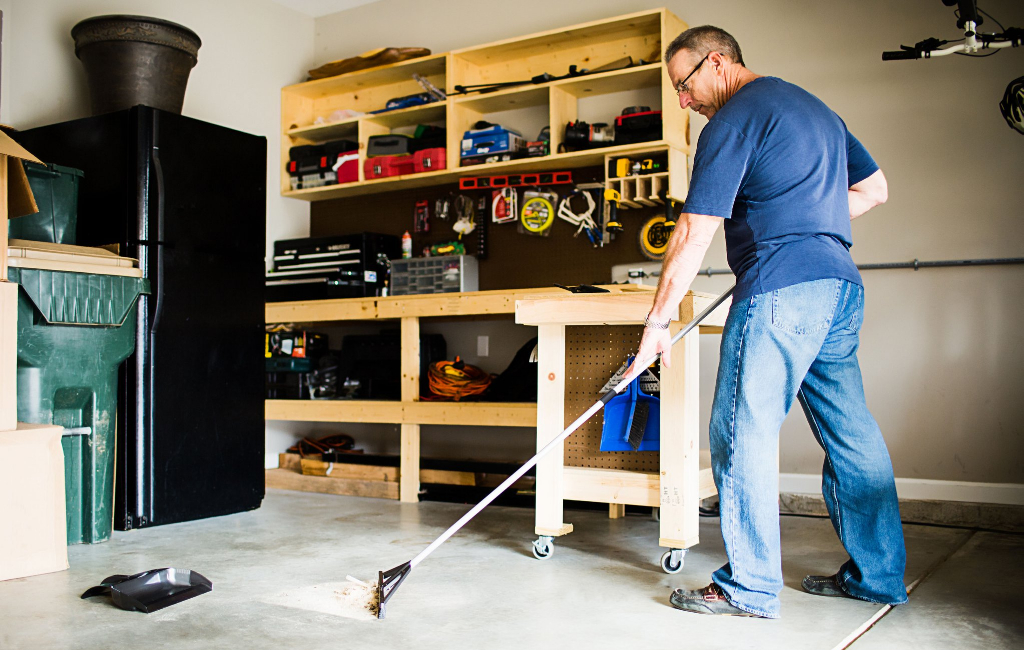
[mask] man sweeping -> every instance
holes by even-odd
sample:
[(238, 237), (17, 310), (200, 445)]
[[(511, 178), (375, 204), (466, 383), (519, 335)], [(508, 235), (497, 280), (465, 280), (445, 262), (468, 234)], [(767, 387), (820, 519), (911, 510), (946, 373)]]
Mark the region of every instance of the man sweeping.
[(682, 109), (689, 108), (710, 119), (699, 137), (685, 209), (670, 240), (659, 285), (636, 358), (647, 358), (661, 351), (664, 365), (671, 365), (669, 323), (696, 274), (716, 230), (724, 220), (728, 260), (738, 282), (723, 334), (720, 363), (710, 425), (713, 471), (720, 498), (721, 528), (729, 561), (712, 575), (712, 583), (700, 590), (675, 590), (669, 600), (674, 607), (697, 613), (779, 618), (783, 583), (779, 527), (777, 454), (779, 429), (795, 399), (800, 402), (814, 436), (824, 450), (823, 493), (830, 518), (850, 558), (833, 575), (805, 577), (802, 588), (811, 593), (900, 605), (908, 600), (904, 584), (905, 548), (891, 463), (883, 437), (866, 404), (857, 356), (864, 297), (861, 277), (850, 255), (852, 220), (887, 199), (887, 184), (880, 169), (838, 116), (816, 97), (782, 79), (758, 75), (746, 68), (736, 39), (716, 26), (687, 29), (668, 46), (664, 59)]

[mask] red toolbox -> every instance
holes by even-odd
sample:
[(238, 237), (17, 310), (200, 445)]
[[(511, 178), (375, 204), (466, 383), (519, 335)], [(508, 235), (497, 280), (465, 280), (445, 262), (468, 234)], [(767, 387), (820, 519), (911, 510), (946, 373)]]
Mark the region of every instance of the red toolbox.
[(364, 174), (366, 180), (371, 179), (404, 175), (413, 173), (414, 167), (413, 155), (407, 154), (402, 155), (382, 156), (366, 159), (364, 162)]
[(419, 173), (433, 171), (437, 171), (446, 169), (446, 148), (431, 148), (418, 151), (413, 154), (414, 166), (414, 173)]
[(337, 174), (337, 184), (346, 183), (358, 181), (358, 153), (344, 154), (339, 155), (335, 167)]

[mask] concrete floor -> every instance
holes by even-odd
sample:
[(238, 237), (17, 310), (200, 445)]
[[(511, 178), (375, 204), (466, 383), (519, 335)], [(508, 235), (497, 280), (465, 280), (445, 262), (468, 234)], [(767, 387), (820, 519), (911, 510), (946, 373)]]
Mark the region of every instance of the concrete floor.
[[(553, 558), (540, 562), (530, 555), (534, 515), (530, 510), (491, 507), (419, 566), (395, 594), (385, 621), (359, 621), (264, 603), (267, 599), (288, 589), (343, 580), (347, 573), (365, 579), (412, 558), (467, 509), (463, 506), (438, 503), (408, 505), (387, 501), (271, 490), (259, 511), (198, 522), (118, 534), (107, 544), (70, 547), (70, 571), (0, 583), (0, 648), (247, 648), (345, 648), (404, 649), (588, 647), (597, 648), (834, 648), (876, 614), (880, 606), (851, 600), (813, 597), (798, 589), (804, 574), (832, 572), (845, 558), (827, 519), (783, 517), (784, 572), (783, 617), (778, 620), (706, 617), (675, 611), (666, 602), (673, 587), (700, 588), (725, 560), (717, 519), (702, 519), (701, 544), (690, 551), (682, 573), (668, 576), (658, 567), (657, 524), (645, 515), (613, 520), (599, 512), (566, 511), (577, 532), (558, 540)], [(849, 647), (855, 648), (1024, 648), (1022, 536), (907, 525), (908, 584), (929, 573), (905, 606), (894, 609)], [(167, 566), (195, 569), (213, 581), (214, 591), (149, 615), (118, 610), (106, 599), (79, 600), (80, 593), (112, 573), (130, 573)]]

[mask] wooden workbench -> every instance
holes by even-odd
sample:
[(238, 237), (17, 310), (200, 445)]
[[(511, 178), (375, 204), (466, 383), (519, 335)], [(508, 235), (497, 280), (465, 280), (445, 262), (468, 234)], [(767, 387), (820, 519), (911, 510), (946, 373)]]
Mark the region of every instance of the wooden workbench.
[(585, 295), (600, 296), (602, 300), (624, 300), (624, 304), (650, 304), (652, 292), (651, 288), (632, 285), (610, 285), (608, 294), (572, 294), (556, 288), (490, 291), (425, 295), (267, 303), (265, 317), (267, 324), (283, 323), (305, 325), (350, 321), (400, 320), (401, 326), (401, 401), (359, 400), (265, 400), (265, 419), (325, 422), (387, 423), (400, 425), (400, 500), (408, 502), (418, 502), (420, 466), (420, 425), (507, 426), (536, 427), (538, 407), (535, 403), (453, 402), (423, 402), (419, 401), (420, 373), (420, 318), (442, 317), (470, 319), (514, 316), (517, 301), (525, 299), (574, 300)]
[[(538, 557), (549, 556), (551, 539), (572, 532), (572, 524), (563, 521), (563, 499), (609, 503), (611, 517), (621, 516), (626, 504), (660, 507), (660, 546), (675, 550), (681, 568), (681, 551), (698, 543), (699, 500), (716, 495), (708, 453), (699, 451), (699, 333), (721, 333), (728, 310), (728, 301), (674, 347), (671, 367), (661, 369), (660, 452), (599, 452), (602, 418), (597, 415), (566, 440), (564, 448), (552, 451), (538, 463), (536, 478), (536, 526)], [(535, 296), (518, 301), (515, 322), (539, 327), (539, 380), (537, 412), (537, 449), (544, 447), (598, 399), (600, 388), (638, 346), (644, 319), (652, 305), (651, 293)], [(713, 295), (689, 292), (681, 303), (678, 317), (669, 326), (673, 335), (715, 299)]]

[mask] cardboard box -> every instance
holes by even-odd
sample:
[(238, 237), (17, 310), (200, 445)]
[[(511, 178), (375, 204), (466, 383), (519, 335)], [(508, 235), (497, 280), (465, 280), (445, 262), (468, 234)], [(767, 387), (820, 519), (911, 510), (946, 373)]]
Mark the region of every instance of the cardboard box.
[(0, 432), (0, 541), (0, 581), (68, 569), (64, 473), (64, 460), (61, 442), (62, 427), (22, 423), (13, 431)]
[(38, 159), (18, 144), (5, 133), (0, 130), (0, 280), (7, 280), (7, 243), (8, 233), (7, 219), (36, 213), (39, 209), (35, 202), (25, 171), (19, 160), (26, 160), (41, 163)]
[(7, 219), (33, 214), (38, 211), (26, 174), (20, 160), (40, 161), (0, 130), (0, 432), (13, 430), (16, 425), (16, 402), (17, 306), (18, 286), (7, 282), (8, 230)]

